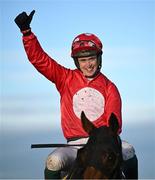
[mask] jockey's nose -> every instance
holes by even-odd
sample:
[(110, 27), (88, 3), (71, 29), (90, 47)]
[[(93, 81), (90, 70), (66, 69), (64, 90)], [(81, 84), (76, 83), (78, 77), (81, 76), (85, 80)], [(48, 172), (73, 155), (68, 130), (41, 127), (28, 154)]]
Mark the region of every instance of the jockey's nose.
[(86, 63), (87, 67), (91, 67), (92, 65), (91, 61), (90, 60), (86, 60)]

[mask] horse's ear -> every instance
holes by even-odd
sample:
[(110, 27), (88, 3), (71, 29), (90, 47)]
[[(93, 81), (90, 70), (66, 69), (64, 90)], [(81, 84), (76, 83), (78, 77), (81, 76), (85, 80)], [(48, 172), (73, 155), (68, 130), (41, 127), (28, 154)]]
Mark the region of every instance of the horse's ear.
[(90, 134), (92, 130), (96, 128), (90, 120), (88, 120), (88, 119), (83, 111), (82, 110), (81, 117), (82, 125), (84, 130), (89, 134)]
[(118, 120), (115, 114), (113, 113), (112, 113), (109, 119), (109, 127), (111, 128), (112, 132), (115, 132), (113, 133), (117, 134), (119, 129), (119, 125)]

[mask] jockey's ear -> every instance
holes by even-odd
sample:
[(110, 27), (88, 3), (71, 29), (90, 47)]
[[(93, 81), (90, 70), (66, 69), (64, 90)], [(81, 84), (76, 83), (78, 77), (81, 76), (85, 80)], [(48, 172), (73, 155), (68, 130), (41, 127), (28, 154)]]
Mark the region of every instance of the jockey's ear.
[(90, 134), (92, 130), (96, 128), (90, 120), (88, 120), (88, 119), (83, 111), (82, 110), (81, 117), (82, 125), (84, 130), (89, 134)]
[(109, 119), (109, 126), (111, 129), (113, 133), (117, 134), (119, 129), (119, 125), (118, 120), (115, 114), (113, 113), (111, 113), (111, 115)]

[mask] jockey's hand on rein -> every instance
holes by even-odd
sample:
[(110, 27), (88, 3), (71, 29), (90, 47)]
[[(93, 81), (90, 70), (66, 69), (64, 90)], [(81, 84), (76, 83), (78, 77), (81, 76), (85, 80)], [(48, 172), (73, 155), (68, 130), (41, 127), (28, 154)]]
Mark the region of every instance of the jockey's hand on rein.
[(17, 25), (21, 31), (22, 33), (22, 31), (26, 31), (31, 29), (30, 26), (30, 24), (32, 20), (33, 16), (35, 12), (35, 10), (33, 10), (28, 16), (26, 12), (24, 12), (20, 13), (15, 19), (16, 20), (14, 20)]

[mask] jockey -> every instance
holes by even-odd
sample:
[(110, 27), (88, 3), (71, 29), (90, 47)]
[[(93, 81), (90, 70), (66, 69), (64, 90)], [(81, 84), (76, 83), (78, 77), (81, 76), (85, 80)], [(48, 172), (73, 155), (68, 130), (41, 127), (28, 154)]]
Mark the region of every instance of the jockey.
[[(18, 15), (15, 20), (23, 35), (23, 44), (29, 60), (35, 68), (49, 80), (54, 83), (61, 96), (61, 123), (64, 136), (66, 139), (68, 144), (85, 144), (89, 138), (87, 133), (83, 130), (80, 118), (81, 112), (84, 111), (88, 119), (97, 127), (105, 125), (109, 126), (108, 120), (112, 112), (118, 117), (119, 129), (118, 133), (120, 134), (122, 129), (121, 104), (121, 98), (118, 90), (114, 83), (108, 79), (105, 75), (101, 73), (103, 48), (102, 43), (96, 35), (88, 33), (84, 33), (77, 36), (72, 42), (71, 55), (76, 65), (77, 69), (73, 70), (68, 69), (59, 64), (52, 58), (46, 54), (39, 43), (37, 38), (31, 30), (30, 25), (32, 19), (35, 11), (32, 11), (29, 16), (24, 12)], [(48, 156), (45, 167), (45, 179), (59, 179), (62, 171), (68, 170), (72, 165), (76, 157), (78, 147), (69, 146), (64, 148), (57, 148)], [(137, 172), (137, 159), (132, 146), (123, 140), (122, 147), (124, 162), (123, 170), (127, 178), (135, 179), (138, 177)]]

